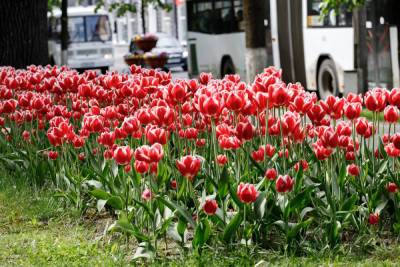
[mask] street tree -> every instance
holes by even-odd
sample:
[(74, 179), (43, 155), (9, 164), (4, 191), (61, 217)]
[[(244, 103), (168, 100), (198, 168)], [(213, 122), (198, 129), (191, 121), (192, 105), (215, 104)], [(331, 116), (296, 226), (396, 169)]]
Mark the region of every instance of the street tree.
[(18, 68), (24, 68), (31, 64), (40, 65), (44, 65), (48, 63), (48, 46), (47, 42), (48, 38), (47, 23), (47, 0), (1, 0), (0, 3), (0, 65), (9, 65)]
[(127, 12), (136, 13), (139, 7), (140, 12), (142, 31), (144, 33), (146, 33), (146, 20), (145, 11), (147, 7), (152, 6), (156, 8), (160, 8), (164, 10), (169, 11), (173, 8), (171, 5), (161, 0), (144, 0), (138, 1), (134, 4), (130, 2), (126, 2), (125, 0), (99, 0), (96, 5), (96, 9), (103, 7), (107, 7), (110, 12), (115, 11), (118, 17), (125, 15)]
[(266, 36), (265, 31), (264, 20), (266, 17), (266, 1), (243, 0), (243, 12), (245, 24), (246, 56), (245, 54), (246, 70), (246, 77), (247, 81), (251, 81), (257, 74), (262, 72), (267, 62), (266, 41)]

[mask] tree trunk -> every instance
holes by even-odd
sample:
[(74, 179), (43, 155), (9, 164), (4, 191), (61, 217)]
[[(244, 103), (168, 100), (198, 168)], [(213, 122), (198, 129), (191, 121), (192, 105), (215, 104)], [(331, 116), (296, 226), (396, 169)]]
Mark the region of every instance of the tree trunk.
[(265, 33), (264, 19), (266, 18), (266, 1), (243, 0), (243, 11), (245, 23), (246, 53), (246, 76), (247, 82), (253, 81), (255, 77), (258, 73), (262, 72), (267, 62), (266, 44)]
[(24, 68), (29, 65), (33, 64), (38, 65), (46, 65), (48, 62), (48, 51), (47, 10), (47, 0), (0, 0), (0, 65), (9, 65), (18, 68)]
[(68, 43), (69, 39), (68, 32), (68, 0), (62, 0), (61, 5), (61, 65), (67, 65), (68, 63)]
[(142, 0), (141, 3), (141, 13), (142, 25), (142, 29), (144, 35), (146, 32), (146, 26), (145, 11), (145, 5), (144, 0)]
[(365, 4), (364, 6), (357, 8), (353, 12), (353, 19), (355, 50), (356, 57), (355, 58), (355, 67), (357, 71), (358, 75), (358, 93), (364, 93), (367, 89), (368, 84), (367, 83), (367, 75), (368, 71), (367, 66), (367, 50), (366, 39), (367, 35), (366, 24), (366, 9)]

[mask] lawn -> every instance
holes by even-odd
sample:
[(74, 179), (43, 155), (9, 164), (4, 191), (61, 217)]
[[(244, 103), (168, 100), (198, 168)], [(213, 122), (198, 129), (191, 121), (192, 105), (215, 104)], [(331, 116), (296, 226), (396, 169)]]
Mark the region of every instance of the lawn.
[(228, 249), (222, 247), (211, 249), (206, 248), (201, 255), (191, 252), (183, 252), (171, 256), (161, 255), (152, 262), (143, 261), (137, 262), (132, 261), (135, 244), (130, 244), (128, 249), (124, 240), (104, 233), (106, 218), (81, 216), (69, 208), (64, 206), (58, 199), (52, 197), (52, 190), (34, 189), (23, 184), (16, 184), (8, 179), (2, 179), (0, 186), (0, 262), (2, 266), (122, 266), (132, 264), (162, 266), (255, 266), (272, 266), (313, 266), (317, 265), (344, 266), (396, 266), (400, 260), (400, 246), (395, 240), (391, 240), (390, 245), (382, 245), (368, 246), (368, 250), (358, 248), (358, 245), (347, 244), (331, 255), (324, 254), (317, 251), (312, 252), (309, 257), (286, 256), (282, 253), (250, 247), (248, 253), (244, 247), (236, 245)]

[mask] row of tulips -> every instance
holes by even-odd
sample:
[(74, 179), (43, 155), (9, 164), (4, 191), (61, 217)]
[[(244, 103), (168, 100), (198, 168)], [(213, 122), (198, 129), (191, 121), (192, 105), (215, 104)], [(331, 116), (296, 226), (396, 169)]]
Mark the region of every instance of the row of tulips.
[[(92, 207), (110, 212), (116, 221), (108, 230), (135, 237), (141, 243), (134, 257), (150, 257), (156, 255), (160, 240), (174, 240), (184, 247), (190, 245), (198, 251), (205, 245), (241, 243), (247, 245), (251, 243), (280, 250), (301, 251), (306, 247), (323, 247), (332, 249), (354, 237), (385, 229), (396, 235), (400, 230), (400, 196), (397, 189), (400, 184), (400, 134), (397, 130), (400, 113), (400, 88), (390, 89), (375, 88), (362, 95), (349, 94), (342, 98), (331, 96), (319, 102), (315, 93), (306, 92), (300, 83), (286, 84), (281, 80), (281, 71), (268, 67), (250, 84), (243, 83), (238, 75), (228, 75), (221, 79), (214, 79), (211, 74), (201, 73), (198, 79), (172, 81), (170, 73), (133, 66), (130, 74), (109, 73), (102, 76), (91, 70), (81, 74), (65, 67), (49, 66), (30, 66), (22, 71), (7, 67), (0, 68), (0, 163), (19, 179), (25, 179), (34, 184), (52, 184), (57, 190), (56, 194), (83, 212)], [(372, 122), (360, 116), (364, 107), (373, 113)], [(385, 123), (377, 119), (383, 111)]]

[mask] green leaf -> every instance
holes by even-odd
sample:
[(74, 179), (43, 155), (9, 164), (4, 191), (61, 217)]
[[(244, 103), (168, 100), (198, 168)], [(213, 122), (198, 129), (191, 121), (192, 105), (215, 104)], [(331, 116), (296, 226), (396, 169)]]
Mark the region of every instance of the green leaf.
[(230, 196), (235, 203), (239, 208), (243, 208), (244, 205), (240, 200), (237, 195), (236, 189), (232, 186), (234, 185), (238, 186), (235, 184), (230, 184), (229, 187)]
[(167, 219), (162, 223), (162, 224), (156, 231), (156, 236), (157, 240), (159, 238), (166, 233), (171, 224), (173, 220), (173, 218), (171, 217)]
[(234, 236), (240, 226), (240, 225), (242, 221), (243, 220), (242, 215), (239, 211), (232, 219), (225, 228), (223, 234), (223, 240), (227, 243), (231, 242), (230, 241)]
[(111, 195), (107, 192), (103, 191), (105, 190), (99, 189), (94, 189), (90, 191), (90, 194), (96, 198), (96, 199), (100, 199), (107, 200), (109, 199)]
[(207, 218), (202, 219), (198, 225), (197, 225), (192, 243), (194, 248), (198, 248), (203, 246), (208, 240), (210, 236), (211, 228)]
[(300, 216), (301, 220), (303, 220), (306, 215), (310, 212), (314, 210), (314, 208), (310, 207), (306, 207), (301, 211)]
[(266, 192), (261, 192), (257, 198), (254, 204), (254, 209), (256, 213), (259, 218), (263, 218), (264, 217), (267, 205), (267, 203)]
[(218, 184), (218, 192), (221, 197), (221, 198), (225, 198), (228, 193), (229, 187), (229, 175), (226, 165), (223, 169), (222, 174), (221, 172), (220, 178)]
[(301, 189), (301, 187), (303, 183), (303, 178), (304, 174), (303, 169), (300, 163), (299, 166), (299, 170), (296, 175), (295, 180), (295, 185), (294, 192), (299, 192)]
[(193, 219), (190, 213), (185, 209), (177, 203), (163, 197), (158, 197), (157, 199), (172, 210), (176, 210), (184, 219), (185, 217), (186, 222), (191, 224), (194, 227), (196, 227), (196, 223)]
[(107, 201), (108, 206), (109, 205), (116, 210), (123, 210), (124, 207), (122, 199), (118, 196), (114, 196), (110, 197)]
[(145, 235), (142, 234), (138, 229), (138, 228), (130, 223), (125, 215), (121, 215), (121, 216), (117, 222), (109, 228), (109, 231), (113, 232), (115, 231), (124, 233), (129, 235), (133, 235), (139, 242), (145, 241), (149, 241), (149, 237)]
[(304, 230), (310, 225), (313, 220), (313, 218), (310, 218), (305, 221), (303, 221), (299, 223), (289, 224), (290, 228), (289, 233), (288, 231), (287, 237), (290, 239), (295, 237), (300, 231), (304, 229)]

